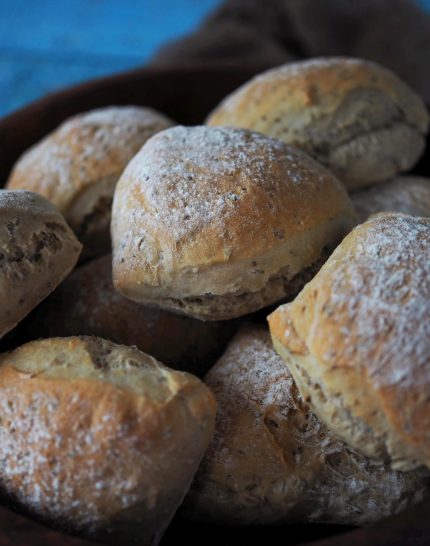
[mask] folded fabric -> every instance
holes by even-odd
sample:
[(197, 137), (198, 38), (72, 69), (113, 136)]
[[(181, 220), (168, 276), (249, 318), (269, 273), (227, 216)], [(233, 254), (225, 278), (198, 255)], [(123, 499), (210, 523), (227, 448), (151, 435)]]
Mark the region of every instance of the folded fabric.
[(218, 62), (222, 61), (270, 66), (308, 57), (342, 55), (359, 57), (376, 61), (390, 68), (404, 79), (430, 103), (430, 79), (428, 68), (430, 57), (430, 18), (413, 0), (318, 0), (239, 0), (226, 0), (195, 32), (184, 38), (166, 45), (152, 58), (152, 63), (157, 65)]

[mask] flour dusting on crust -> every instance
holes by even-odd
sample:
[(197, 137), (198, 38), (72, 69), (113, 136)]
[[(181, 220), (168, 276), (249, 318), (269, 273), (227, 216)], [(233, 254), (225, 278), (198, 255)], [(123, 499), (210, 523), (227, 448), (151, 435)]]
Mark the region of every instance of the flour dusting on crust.
[(248, 327), (240, 331), (216, 366), (209, 373), (205, 381), (215, 394), (218, 406), (215, 436), (199, 470), (189, 497), (187, 509), (193, 517), (226, 523), (282, 523), (302, 521), (317, 521), (362, 525), (399, 511), (409, 504), (421, 499), (425, 491), (425, 481), (413, 473), (396, 472), (383, 465), (379, 466), (351, 450), (322, 424), (301, 398), (288, 367), (272, 346), (268, 332), (264, 328)]
[[(351, 205), (342, 185), (333, 175), (305, 154), (278, 141), (255, 132), (225, 127), (182, 127), (178, 126), (159, 133), (150, 139), (130, 163), (119, 181), (114, 198), (111, 227), (114, 259), (114, 279), (123, 285), (116, 287), (130, 298), (159, 294), (168, 297), (233, 293), (241, 290), (255, 292), (261, 289), (270, 277), (294, 261), (303, 263), (294, 265), (294, 274), (318, 259), (324, 246), (338, 240), (350, 225)], [(282, 247), (308, 236), (314, 240), (302, 244), (290, 252)], [(244, 269), (229, 275), (230, 266)], [(270, 260), (267, 256), (272, 251), (278, 255)], [(309, 234), (318, 228), (318, 234), (313, 237)]]
[[(400, 214), (388, 214), (375, 217), (353, 231), (348, 237), (356, 244), (339, 247), (320, 272), (317, 280), (330, 277), (330, 291), (321, 296), (324, 301), (317, 296), (316, 304), (327, 318), (331, 329), (310, 328), (305, 342), (311, 350), (315, 343), (324, 348), (324, 358), (328, 361), (341, 362), (347, 366), (365, 368), (374, 385), (380, 387), (430, 384), (430, 219), (413, 217)], [(313, 287), (308, 287), (309, 294)]]
[(23, 188), (41, 193), (57, 206), (65, 215), (78, 193), (99, 181), (114, 176), (118, 178), (127, 164), (143, 145), (153, 134), (174, 124), (170, 119), (153, 109), (133, 106), (120, 106), (100, 109), (80, 114), (68, 119), (54, 131), (27, 151), (18, 161), (7, 184), (11, 188)]

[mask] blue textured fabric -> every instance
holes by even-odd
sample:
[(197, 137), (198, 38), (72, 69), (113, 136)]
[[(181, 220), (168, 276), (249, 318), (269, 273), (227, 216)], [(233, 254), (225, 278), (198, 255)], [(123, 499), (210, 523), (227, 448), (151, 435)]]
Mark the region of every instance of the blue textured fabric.
[[(48, 92), (76, 82), (138, 66), (144, 63), (162, 43), (189, 32), (212, 9), (217, 5), (219, 0), (0, 0), (0, 116), (5, 114)], [(430, 10), (430, 0), (417, 0), (422, 5)]]
[(217, 5), (220, 0), (0, 0), (0, 116), (5, 114), (48, 92), (76, 82), (138, 66), (144, 63), (160, 45), (193, 29), (206, 14)]

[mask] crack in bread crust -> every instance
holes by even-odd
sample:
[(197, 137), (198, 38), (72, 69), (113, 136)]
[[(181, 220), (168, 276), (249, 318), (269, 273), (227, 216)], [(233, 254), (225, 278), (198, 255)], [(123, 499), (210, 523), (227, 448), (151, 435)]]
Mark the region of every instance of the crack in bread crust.
[(3, 221), (0, 225), (0, 298), (2, 305), (0, 312), (0, 338), (15, 327), (28, 313), (54, 290), (75, 265), (82, 247), (58, 211), (43, 197), (35, 193), (22, 190), (15, 191), (3, 190), (0, 194), (0, 215)]
[(404, 117), (399, 115), (386, 122), (376, 124), (368, 131), (360, 130), (345, 138), (331, 141), (327, 141), (309, 144), (309, 149), (305, 149), (314, 157), (323, 164), (330, 164), (330, 157), (334, 151), (348, 146), (363, 138), (369, 138), (383, 131), (390, 130), (397, 126), (402, 126), (413, 132), (424, 140), (424, 136), (417, 128), (407, 121)]
[(207, 294), (180, 299), (168, 298), (159, 301), (157, 305), (205, 320), (223, 320), (237, 317), (254, 312), (282, 300), (287, 300), (293, 298), (310, 279), (317, 273), (328, 257), (330, 253), (326, 248), (319, 259), (302, 271), (292, 277), (289, 274), (289, 266), (285, 267), (272, 277), (262, 290), (255, 292), (239, 292), (222, 295)]
[(20, 245), (15, 244), (9, 245), (8, 252), (0, 251), (0, 268), (5, 268), (9, 266), (13, 267), (17, 264), (24, 262), (27, 262), (33, 264), (40, 264), (43, 260), (43, 251), (47, 251), (54, 254), (62, 250), (63, 244), (60, 238), (54, 233), (46, 231), (42, 231), (37, 233), (33, 233), (31, 237), (30, 244), (27, 248), (23, 249)]
[(413, 166), (423, 151), (429, 120), (425, 105), (421, 98), (392, 72), (377, 64), (364, 60), (333, 57), (286, 64), (258, 75), (225, 98), (208, 117), (207, 124), (211, 126), (226, 125), (252, 129), (273, 137), (304, 150), (339, 176), (349, 189), (377, 183)]
[[(377, 461), (388, 463), (393, 469), (407, 471), (430, 465), (430, 447), (428, 431), (430, 421), (428, 389), (430, 382), (429, 308), (430, 219), (391, 213), (374, 216), (358, 226), (344, 239), (318, 274), (291, 303), (278, 309), (269, 319), (275, 344), (279, 353), (291, 363), (295, 378), (303, 395), (308, 396), (314, 410), (335, 432), (357, 451)], [(300, 343), (307, 348), (300, 352)]]

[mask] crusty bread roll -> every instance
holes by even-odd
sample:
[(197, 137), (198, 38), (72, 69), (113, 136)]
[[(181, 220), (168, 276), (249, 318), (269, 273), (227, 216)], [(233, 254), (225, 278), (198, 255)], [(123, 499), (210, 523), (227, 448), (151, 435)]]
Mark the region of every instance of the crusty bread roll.
[(416, 176), (399, 176), (388, 182), (351, 193), (350, 195), (356, 215), (357, 223), (363, 223), (370, 215), (381, 212), (399, 212), (415, 216), (430, 217), (430, 179)]
[(72, 231), (56, 208), (43, 197), (32, 192), (19, 190), (15, 191), (0, 190), (0, 339), (9, 331), (39, 303), (50, 294), (75, 266), (82, 248)]
[(256, 130), (304, 150), (335, 173), (351, 189), (391, 179), (396, 173), (410, 169), (423, 152), (429, 117), (423, 101), (402, 81), (390, 71), (372, 62), (346, 58), (320, 58), (286, 65), (272, 69), (257, 76), (226, 98), (207, 119), (208, 125), (228, 125)]
[(351, 202), (341, 184), (326, 170), (301, 151), (291, 148), (279, 141), (245, 130), (198, 126), (171, 128), (152, 137), (130, 163), (118, 183), (114, 198), (112, 217), (113, 275), (115, 287), (125, 296), (136, 301), (170, 309), (203, 319), (212, 320), (233, 318), (267, 306), (300, 289), (300, 276), (323, 259), (326, 247), (333, 247), (350, 228), (352, 220)]
[(172, 121), (162, 114), (149, 108), (127, 106), (104, 108), (80, 114), (69, 119), (62, 124), (53, 132), (26, 152), (17, 162), (7, 183), (7, 187), (28, 189), (40, 193), (50, 200), (62, 213), (78, 237), (84, 244), (85, 256), (101, 254), (110, 251), (109, 231), (111, 206), (115, 186), (126, 165), (150, 137), (157, 132), (173, 125)]
[(112, 279), (112, 260), (110, 254), (91, 261), (77, 268), (37, 310), (25, 322), (23, 335), (30, 339), (61, 336), (82, 335), (92, 335), (99, 336), (117, 343), (133, 346), (153, 356), (168, 366), (194, 373), (200, 376), (204, 375), (222, 353), (228, 341), (236, 328), (234, 321), (214, 322), (205, 322), (159, 309), (145, 307), (124, 297), (114, 290)]
[(49, 339), (29, 343), (0, 357), (0, 489), (12, 505), (32, 516), (73, 533), (78, 533), (106, 543), (156, 545), (187, 490), (213, 432), (215, 405), (212, 394), (198, 379), (188, 374), (171, 370), (137, 349), (113, 344), (100, 338), (72, 337)]
[(273, 348), (267, 328), (255, 327), (242, 329), (233, 340), (224, 355), (208, 374), (205, 381), (215, 395), (218, 405), (214, 439), (206, 453), (184, 504), (184, 511), (190, 517), (224, 524), (274, 524), (296, 522), (327, 522), (341, 524), (366, 525), (383, 517), (393, 514), (418, 501), (428, 492), (427, 481), (413, 473), (396, 472), (386, 467), (373, 464), (367, 458), (353, 452), (321, 423), (300, 396), (288, 368)]
[(276, 349), (286, 361), (304, 398), (327, 425), (355, 449), (376, 460), (389, 463), (396, 469), (407, 470), (430, 464), (430, 219), (397, 214), (375, 215), (354, 229), (338, 247), (314, 279), (308, 284), (292, 303), (282, 306), (269, 317), (272, 336)]

